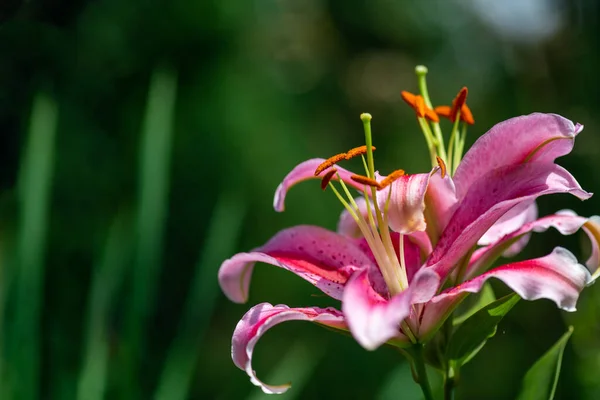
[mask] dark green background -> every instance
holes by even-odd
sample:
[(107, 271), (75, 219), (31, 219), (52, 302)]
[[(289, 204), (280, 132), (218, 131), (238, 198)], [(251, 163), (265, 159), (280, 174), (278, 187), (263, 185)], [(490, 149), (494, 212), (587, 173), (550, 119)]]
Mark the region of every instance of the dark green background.
[[(0, 398), (95, 399), (103, 392), (109, 399), (252, 398), (260, 393), (230, 361), (230, 337), (236, 323), (251, 305), (264, 301), (294, 306), (335, 305), (309, 284), (282, 270), (261, 265), (256, 269), (248, 306), (229, 303), (218, 290), (216, 275), (220, 261), (236, 252), (253, 249), (286, 225), (315, 224), (334, 229), (341, 207), (330, 192), (321, 192), (314, 181), (292, 190), (283, 215), (272, 211), (272, 196), (279, 181), (297, 163), (308, 158), (328, 156), (364, 143), (359, 113), (372, 113), (377, 166), (383, 172), (402, 167), (411, 174), (428, 169), (428, 155), (412, 111), (401, 101), (400, 90), (416, 91), (415, 64), (428, 65), (430, 93), (435, 104), (448, 104), (462, 85), (469, 86), (469, 103), (477, 123), (469, 132), (469, 143), (500, 120), (537, 111), (555, 112), (586, 125), (572, 154), (560, 160), (588, 191), (598, 191), (599, 123), (598, 2), (591, 1), (528, 1), (456, 0), (396, 1), (254, 0), (242, 1), (6, 0), (0, 3), (0, 378)], [(457, 395), (460, 399), (513, 398), (528, 367), (573, 323), (576, 330), (566, 352), (557, 398), (600, 398), (600, 288), (585, 289), (576, 314), (560, 313), (550, 301), (520, 302), (499, 327), (498, 334), (463, 371)], [(401, 356), (387, 347), (368, 353), (351, 339), (309, 324), (289, 323), (270, 331), (258, 345), (254, 365), (261, 377), (295, 384), (284, 398), (418, 398), (418, 391)], [(582, 236), (563, 238), (551, 232), (534, 236), (524, 258), (544, 255), (560, 244), (587, 258)], [(587, 217), (599, 212), (597, 197), (583, 203), (564, 195), (539, 200), (541, 215), (568, 207)], [(29, 134), (39, 138), (55, 131), (55, 138), (36, 147)]]

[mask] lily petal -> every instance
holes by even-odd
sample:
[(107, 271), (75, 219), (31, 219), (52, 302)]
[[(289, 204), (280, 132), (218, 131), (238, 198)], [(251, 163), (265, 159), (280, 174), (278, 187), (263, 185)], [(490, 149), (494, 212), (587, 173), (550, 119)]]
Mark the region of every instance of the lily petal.
[(552, 301), (560, 308), (567, 311), (575, 311), (576, 303), (580, 293), (589, 281), (591, 275), (583, 265), (579, 264), (573, 254), (564, 248), (556, 247), (550, 255), (539, 258), (503, 265), (446, 291), (432, 298), (425, 306), (421, 320), (419, 334), (424, 341), (428, 340), (439, 328), (450, 314), (469, 293), (476, 293), (480, 291), (487, 280), (491, 278), (499, 279), (512, 289), (522, 298), (526, 300), (548, 299)]
[[(537, 219), (538, 215), (538, 209), (535, 201), (520, 203), (511, 209), (498, 220), (480, 239), (477, 244), (481, 246), (485, 246), (495, 242), (506, 235), (516, 231), (524, 225)], [(516, 255), (526, 246), (530, 238), (530, 235), (524, 235), (503, 252), (503, 256), (508, 257)]]
[(382, 190), (377, 192), (377, 200), (380, 210), (384, 209), (389, 197), (389, 206), (388, 210), (389, 226), (393, 231), (403, 234), (407, 234), (416, 231), (425, 231), (426, 227), (424, 209), (425, 211), (425, 196), (429, 182), (430, 174), (415, 174), (401, 176), (389, 186)]
[(591, 193), (583, 191), (573, 176), (563, 168), (555, 164), (531, 162), (529, 163), (505, 167), (494, 170), (483, 176), (475, 182), (457, 209), (428, 260), (427, 265), (433, 266), (438, 274), (444, 279), (461, 258), (474, 246), (482, 235), (503, 215), (510, 209), (518, 204), (535, 200), (538, 196), (555, 193), (570, 193), (583, 200), (589, 198)]
[(575, 125), (569, 120), (555, 114), (534, 113), (529, 115), (513, 118), (499, 123), (478, 139), (466, 154), (460, 163), (454, 176), (458, 198), (461, 199), (465, 196), (471, 185), (483, 175), (497, 168), (518, 164), (527, 161), (552, 162), (557, 158), (569, 153), (572, 149), (575, 137), (583, 128), (580, 124)]
[(454, 184), (450, 176), (441, 177), (442, 173), (440, 167), (435, 167), (429, 174), (423, 174), (403, 175), (386, 188), (377, 192), (377, 199), (380, 209), (384, 209), (389, 197), (388, 213), (389, 225), (393, 231), (404, 234), (426, 230), (432, 240), (436, 240), (447, 224), (455, 209), (457, 203)]
[(439, 276), (431, 270), (421, 269), (415, 276), (412, 283), (407, 289), (388, 300), (373, 290), (372, 285), (369, 280), (368, 271), (364, 269), (356, 272), (347, 284), (343, 295), (342, 308), (347, 323), (355, 339), (367, 350), (373, 350), (389, 340), (400, 338), (400, 341), (406, 341), (403, 334), (400, 330), (400, 323), (409, 316), (412, 304), (427, 302), (435, 293), (440, 283)]
[(548, 255), (540, 258), (507, 264), (493, 269), (473, 279), (463, 283), (435, 297), (432, 301), (437, 302), (447, 297), (450, 298), (464, 292), (474, 293), (479, 291), (485, 282), (492, 277), (499, 279), (512, 289), (525, 300), (535, 300), (543, 298), (551, 300), (560, 308), (567, 311), (575, 311), (576, 302), (580, 293), (589, 281), (590, 274), (586, 267), (580, 264), (571, 252), (561, 247), (557, 247)]
[(569, 210), (564, 210), (552, 215), (546, 216), (526, 224), (516, 231), (504, 236), (488, 246), (477, 250), (474, 254), (469, 265), (465, 275), (467, 279), (480, 273), (497, 259), (501, 255), (506, 253), (506, 249), (510, 249), (524, 237), (529, 236), (531, 232), (544, 232), (550, 228), (554, 228), (563, 235), (571, 235), (583, 228), (590, 240), (592, 250), (590, 258), (587, 260), (586, 265), (592, 274), (598, 270), (599, 263), (598, 254), (600, 253), (599, 249), (600, 231), (598, 230), (600, 218), (596, 216), (589, 218), (582, 217)]
[(232, 340), (232, 358), (236, 366), (246, 372), (254, 385), (259, 386), (266, 394), (277, 394), (284, 393), (292, 385), (269, 385), (259, 380), (252, 366), (252, 355), (256, 343), (265, 332), (274, 326), (282, 322), (294, 320), (308, 321), (341, 330), (348, 330), (341, 312), (332, 308), (318, 308), (314, 307), (304, 308), (290, 308), (285, 305), (274, 306), (268, 303), (262, 303), (251, 308), (238, 323), (235, 329)]
[(586, 263), (586, 267), (587, 266), (592, 275), (590, 283), (593, 283), (600, 275), (600, 216), (591, 216), (582, 229), (587, 233), (592, 245), (592, 253)]
[(436, 242), (450, 220), (458, 204), (455, 186), (453, 181), (448, 173), (443, 178), (440, 168), (436, 168), (431, 175), (425, 198), (425, 214), (427, 222), (427, 231), (431, 239)]
[[(354, 271), (364, 266), (371, 266), (372, 273), (378, 272), (373, 260), (356, 245), (354, 241), (320, 227), (303, 225), (281, 230), (263, 246), (250, 253), (240, 253), (227, 260), (221, 265), (218, 276), (220, 285), (226, 296), (232, 301), (240, 303), (247, 301), (249, 285), (254, 263), (261, 262), (277, 266), (288, 270), (311, 283), (328, 295), (336, 299), (341, 299), (344, 286)], [(382, 277), (380, 285), (384, 285)], [(382, 290), (381, 286), (376, 289)]]
[[(288, 190), (296, 184), (309, 179), (320, 179), (328, 172), (324, 171), (319, 175), (315, 177), (314, 173), (316, 169), (326, 159), (318, 158), (310, 159), (299, 164), (290, 171), (276, 189), (273, 206), (276, 212), (283, 212), (285, 208), (285, 198)], [(336, 165), (337, 173), (346, 184), (362, 191), (363, 185), (357, 183), (349, 178), (353, 173)], [(333, 176), (332, 180), (338, 180), (337, 176)]]

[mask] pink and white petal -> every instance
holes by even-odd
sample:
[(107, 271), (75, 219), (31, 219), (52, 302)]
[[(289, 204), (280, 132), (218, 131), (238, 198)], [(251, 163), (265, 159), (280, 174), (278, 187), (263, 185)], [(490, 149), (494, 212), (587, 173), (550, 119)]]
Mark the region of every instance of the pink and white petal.
[[(275, 211), (280, 212), (284, 211), (285, 207), (285, 200), (287, 192), (291, 187), (298, 183), (311, 179), (320, 179), (328, 172), (324, 171), (318, 176), (314, 176), (315, 169), (326, 159), (318, 158), (314, 159), (310, 159), (299, 164), (289, 172), (277, 188), (275, 193), (273, 205)], [(336, 165), (338, 173), (342, 180), (348, 185), (362, 191), (363, 185), (357, 183), (350, 179), (352, 172), (349, 171)], [(338, 180), (337, 176), (333, 176), (332, 180)]]
[(399, 178), (386, 188), (377, 192), (377, 200), (379, 208), (383, 210), (389, 198), (388, 214), (388, 219), (389, 227), (394, 231), (403, 234), (407, 234), (416, 231), (425, 231), (427, 226), (425, 222), (425, 196), (430, 178), (430, 174), (415, 174), (411, 175), (405, 175)]
[(350, 330), (356, 340), (367, 350), (373, 350), (388, 341), (392, 341), (404, 335), (400, 329), (401, 322), (409, 316), (412, 305), (426, 302), (434, 296), (440, 283), (439, 277), (434, 271), (421, 269), (415, 276), (411, 285), (407, 289), (388, 300), (384, 298), (373, 290), (366, 270), (357, 271), (346, 285), (342, 302), (342, 310)]
[(576, 303), (580, 293), (589, 281), (590, 274), (586, 267), (580, 264), (572, 253), (566, 249), (557, 246), (551, 254), (543, 257), (504, 265), (491, 270), (459, 285), (435, 297), (431, 302), (445, 301), (466, 292), (473, 293), (480, 291), (483, 285), (488, 279), (493, 277), (502, 281), (525, 300), (535, 300), (544, 298), (552, 301), (560, 308), (567, 311), (575, 311)]
[(538, 209), (535, 201), (529, 202), (522, 202), (511, 209), (499, 219), (490, 228), (479, 240), (477, 244), (481, 246), (485, 246), (494, 243), (506, 235), (516, 231), (526, 224), (537, 219), (538, 215)]
[(600, 275), (600, 248), (599, 250), (600, 242), (600, 216), (591, 216), (585, 224), (583, 228), (587, 234), (591, 242), (591, 254), (589, 258), (586, 262), (588, 269), (592, 275), (590, 281), (592, 284)]
[(427, 259), (431, 253), (433, 249), (433, 247), (430, 239), (426, 232), (416, 231), (406, 236), (416, 245), (420, 248), (421, 254), (422, 262)]
[[(359, 238), (363, 236), (363, 235), (358, 225), (349, 211), (345, 209), (341, 214), (337, 226), (337, 232), (342, 235), (353, 238)], [(358, 197), (354, 199), (358, 208), (360, 215), (368, 222), (368, 213), (367, 200), (363, 197)], [(373, 205), (371, 201), (369, 205), (372, 212), (373, 214)]]
[(458, 198), (462, 199), (466, 194), (473, 183), (481, 176), (497, 168), (518, 164), (527, 161), (552, 162), (557, 158), (569, 153), (573, 146), (575, 136), (584, 128), (580, 124), (575, 125), (569, 120), (555, 114), (534, 113), (529, 115), (513, 118), (499, 123), (478, 139), (465, 155), (459, 165), (454, 176)]
[(290, 308), (285, 305), (278, 305), (274, 306), (268, 303), (263, 303), (255, 306), (248, 311), (236, 326), (232, 339), (232, 358), (235, 365), (246, 372), (254, 385), (259, 386), (266, 394), (277, 394), (284, 393), (292, 385), (288, 384), (280, 385), (270, 385), (259, 380), (252, 366), (252, 357), (254, 348), (257, 342), (264, 333), (274, 326), (282, 322), (295, 320), (312, 322), (329, 327), (346, 331), (348, 330), (341, 312), (332, 308), (318, 308), (314, 307), (302, 308)]
[(226, 296), (232, 301), (240, 303), (247, 301), (251, 274), (255, 263), (261, 262), (277, 266), (288, 270), (311, 283), (328, 295), (336, 299), (341, 299), (344, 286), (354, 271), (365, 266), (371, 266), (373, 271), (378, 271), (373, 262), (372, 258), (362, 250), (355, 241), (320, 227), (303, 225), (281, 230), (263, 246), (250, 253), (240, 253), (227, 260), (221, 265), (218, 276), (220, 285)]
[[(526, 224), (516, 231), (504, 236), (492, 244), (486, 247), (478, 249), (473, 255), (465, 275), (466, 279), (472, 278), (486, 269), (501, 255), (507, 256), (505, 251), (509, 250), (522, 238), (531, 234), (531, 232), (544, 232), (550, 228), (554, 228), (559, 231), (562, 235), (571, 235), (588, 225), (590, 220), (587, 218), (579, 216), (569, 210), (564, 210), (552, 215), (546, 216)], [(597, 254), (598, 242), (592, 233), (586, 231), (592, 244), (592, 255), (586, 264), (592, 273), (595, 270), (593, 265), (597, 266), (598, 264), (593, 254)]]
[(458, 205), (455, 186), (453, 181), (448, 173), (442, 179), (441, 172), (438, 168), (432, 171), (425, 197), (425, 213), (427, 224), (427, 231), (432, 240), (436, 241), (447, 225)]
[(570, 193), (583, 200), (589, 198), (591, 193), (583, 191), (573, 176), (565, 169), (555, 164), (531, 162), (497, 169), (483, 176), (477, 181), (473, 185), (458, 207), (427, 262), (428, 266), (433, 266), (437, 273), (444, 279), (457, 263), (477, 242), (482, 235), (503, 215), (509, 210), (520, 203), (533, 201), (539, 196), (556, 193)]

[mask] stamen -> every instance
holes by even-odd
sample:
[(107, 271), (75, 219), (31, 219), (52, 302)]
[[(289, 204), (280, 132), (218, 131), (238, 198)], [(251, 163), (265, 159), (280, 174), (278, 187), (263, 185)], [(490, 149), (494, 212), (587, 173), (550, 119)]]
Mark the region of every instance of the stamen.
[(462, 106), (465, 105), (468, 92), (468, 91), (467, 87), (463, 87), (455, 98), (452, 103), (452, 107), (450, 115), (451, 122), (455, 122), (457, 115), (461, 110), (462, 112)]
[(447, 170), (446, 167), (446, 165), (442, 159), (438, 156), (436, 156), (437, 163), (441, 170), (441, 173), (442, 179), (445, 178)]
[(429, 107), (427, 105), (426, 101), (423, 96), (419, 95), (415, 95), (411, 93), (406, 91), (402, 91), (401, 96), (406, 103), (412, 107), (415, 111), (418, 117), (427, 119), (434, 122), (439, 122), (439, 118), (435, 111)]
[(472, 112), (471, 111), (469, 107), (465, 104), (461, 107), (461, 119), (465, 122), (470, 125), (472, 125), (475, 123)]
[(396, 180), (402, 176), (405, 175), (405, 171), (401, 169), (398, 169), (389, 174), (389, 175), (380, 182), (379, 181), (380, 188), (379, 186), (378, 190), (381, 190), (388, 186)]
[(425, 103), (423, 97), (419, 95), (415, 97), (415, 108), (419, 117), (424, 118), (425, 116)]
[[(354, 157), (367, 154), (367, 147), (368, 146), (364, 145), (349, 150), (349, 151), (345, 153), (345, 160), (349, 160)], [(372, 151), (376, 150), (376, 146), (371, 146)]]
[(378, 189), (379, 190), (382, 188), (380, 184), (376, 180), (362, 175), (358, 175), (354, 174), (350, 178), (354, 181), (358, 183), (373, 187)]
[[(471, 110), (465, 103), (460, 110), (460, 119), (468, 124), (473, 125), (475, 123)], [(437, 106), (434, 110), (438, 115), (446, 118), (451, 119), (451, 110), (452, 110), (450, 106)]]
[(435, 107), (434, 111), (440, 116), (450, 119), (451, 111), (451, 107), (449, 106), (439, 106)]
[[(345, 160), (349, 160), (357, 156), (363, 155), (367, 153), (367, 146), (361, 146), (351, 149), (347, 152), (337, 154), (329, 158), (319, 165), (315, 171), (314, 175), (317, 176), (325, 170), (331, 167), (340, 161)], [(371, 146), (372, 150), (376, 150), (375, 146)]]
[(337, 172), (337, 169), (335, 168), (331, 168), (323, 177), (321, 183), (321, 189), (324, 191), (333, 177)]
[(346, 153), (340, 153), (329, 158), (319, 165), (315, 171), (314, 175), (317, 176), (322, 172), (327, 169), (331, 167), (338, 162), (342, 160), (346, 159)]

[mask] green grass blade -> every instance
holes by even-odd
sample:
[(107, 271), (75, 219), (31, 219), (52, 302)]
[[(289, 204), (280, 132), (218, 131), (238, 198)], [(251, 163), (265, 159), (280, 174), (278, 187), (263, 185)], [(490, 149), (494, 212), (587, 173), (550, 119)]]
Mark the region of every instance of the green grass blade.
[(140, 147), (139, 182), (134, 270), (132, 276), (132, 290), (130, 307), (127, 322), (127, 342), (130, 352), (129, 358), (134, 376), (128, 378), (133, 385), (137, 381), (134, 364), (138, 362), (144, 345), (144, 331), (147, 320), (153, 308), (162, 258), (164, 227), (167, 218), (170, 161), (177, 82), (175, 73), (167, 69), (157, 69), (151, 79)]
[(100, 400), (104, 398), (108, 368), (109, 347), (106, 323), (109, 319), (111, 308), (114, 304), (115, 296), (124, 279), (128, 258), (130, 254), (130, 245), (131, 229), (129, 218), (122, 215), (116, 218), (109, 231), (101, 260), (96, 268), (91, 288), (87, 314), (87, 321), (85, 351), (85, 357), (78, 384), (77, 399), (82, 400)]
[(157, 389), (155, 398), (159, 400), (183, 400), (187, 397), (204, 331), (207, 327), (214, 308), (216, 296), (218, 292), (217, 273), (220, 263), (234, 252), (241, 231), (242, 223), (246, 210), (244, 202), (237, 193), (222, 194), (214, 211), (208, 230), (207, 238), (201, 252), (188, 298), (177, 335), (168, 353), (164, 368)]
[(15, 297), (14, 323), (11, 327), (10, 342), (8, 349), (13, 368), (11, 372), (13, 393), (17, 398), (28, 399), (38, 398), (39, 394), (41, 328), (40, 327), (41, 307), (43, 299), (44, 257), (50, 198), (50, 192), (54, 162), (54, 146), (58, 115), (56, 102), (47, 95), (40, 93), (34, 98), (27, 144), (24, 151), (18, 178), (18, 191), (19, 209), (15, 261)]

